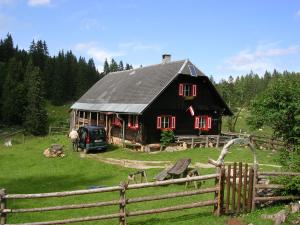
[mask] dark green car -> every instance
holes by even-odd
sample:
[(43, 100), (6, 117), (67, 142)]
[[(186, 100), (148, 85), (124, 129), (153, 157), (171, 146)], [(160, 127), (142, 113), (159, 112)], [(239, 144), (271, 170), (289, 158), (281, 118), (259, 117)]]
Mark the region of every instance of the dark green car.
[(91, 150), (96, 150), (94, 151), (102, 150), (106, 150), (108, 145), (107, 143), (106, 136), (106, 132), (103, 126), (83, 126), (78, 129), (79, 140), (78, 143), (78, 147), (84, 150), (85, 153), (87, 153)]

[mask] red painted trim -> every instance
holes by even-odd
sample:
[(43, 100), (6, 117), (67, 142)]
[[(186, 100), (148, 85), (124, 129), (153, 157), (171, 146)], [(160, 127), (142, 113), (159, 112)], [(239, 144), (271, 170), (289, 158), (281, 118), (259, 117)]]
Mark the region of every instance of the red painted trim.
[(161, 116), (158, 116), (157, 119), (157, 129), (161, 129)]
[(197, 96), (197, 85), (193, 84), (192, 87), (192, 96), (195, 96), (193, 97)]
[(175, 129), (176, 127), (176, 118), (177, 117), (173, 116), (171, 118), (171, 129)]
[(183, 96), (184, 93), (183, 92), (184, 85), (183, 87), (184, 84), (180, 83), (179, 86), (179, 96)]
[(194, 123), (194, 127), (195, 129), (199, 129), (199, 124), (200, 118), (201, 117), (197, 116), (196, 115)]

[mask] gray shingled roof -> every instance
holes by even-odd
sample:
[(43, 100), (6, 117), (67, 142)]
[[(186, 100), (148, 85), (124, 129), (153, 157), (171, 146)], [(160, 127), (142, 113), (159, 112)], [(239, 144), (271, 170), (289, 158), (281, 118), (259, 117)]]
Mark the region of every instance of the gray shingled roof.
[[(109, 73), (90, 88), (78, 101), (72, 105), (71, 109), (77, 109), (93, 111), (105, 111), (109, 112), (132, 113), (140, 114), (172, 81), (178, 74), (190, 74), (188, 66), (193, 64), (188, 60), (183, 60), (179, 61), (175, 61), (163, 64), (160, 64), (124, 71)], [(200, 70), (196, 68), (197, 76), (205, 76)]]

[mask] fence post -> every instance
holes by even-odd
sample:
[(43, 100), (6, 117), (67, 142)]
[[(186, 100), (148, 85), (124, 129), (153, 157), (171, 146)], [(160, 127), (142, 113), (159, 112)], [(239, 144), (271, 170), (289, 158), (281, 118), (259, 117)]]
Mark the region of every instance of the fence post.
[(252, 167), (251, 167), (249, 171), (249, 188), (248, 195), (247, 208), (247, 212), (251, 212), (252, 208), (252, 203), (254, 202), (255, 205), (254, 199), (253, 201), (254, 198), (253, 192), (254, 190), (254, 182), (253, 184), (254, 176), (254, 171)]
[(6, 201), (5, 197), (6, 191), (5, 189), (0, 189), (0, 225), (2, 225), (6, 224), (6, 213), (3, 213), (3, 211), (6, 207)]
[(219, 147), (220, 139), (220, 135), (218, 135), (217, 138), (216, 147), (218, 148)]
[(231, 178), (230, 180), (231, 176), (231, 165), (228, 165), (226, 180), (226, 196), (225, 209), (225, 213), (229, 213), (230, 195), (230, 182)]
[(126, 182), (122, 182), (120, 185), (121, 188), (120, 193), (119, 210), (120, 215), (119, 220), (119, 225), (126, 225), (126, 189), (128, 185)]
[(220, 171), (219, 182), (218, 184), (219, 188), (217, 200), (217, 209), (216, 214), (217, 216), (221, 216), (223, 212), (224, 200), (224, 189), (225, 173), (225, 169), (223, 166)]

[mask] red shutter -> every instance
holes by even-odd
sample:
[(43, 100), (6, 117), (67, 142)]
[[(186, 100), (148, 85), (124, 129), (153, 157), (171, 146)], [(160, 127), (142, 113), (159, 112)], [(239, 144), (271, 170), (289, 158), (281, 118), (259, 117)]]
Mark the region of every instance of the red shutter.
[(171, 118), (171, 129), (175, 129), (176, 127), (176, 118), (177, 117), (173, 116)]
[(161, 129), (161, 116), (158, 116), (157, 119), (157, 129)]
[(181, 82), (179, 85), (179, 96), (183, 96), (183, 84)]
[(212, 119), (211, 117), (207, 117), (207, 129), (211, 129), (211, 125)]
[(199, 116), (196, 116), (195, 118), (194, 127), (195, 129), (199, 129), (199, 118), (200, 120)]
[(137, 115), (136, 118), (135, 128), (139, 128), (138, 117)]
[(197, 85), (192, 85), (192, 96), (195, 96), (193, 97), (197, 96)]
[(131, 125), (131, 117), (132, 116), (128, 115), (128, 126), (130, 129)]

